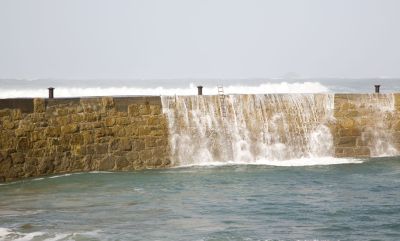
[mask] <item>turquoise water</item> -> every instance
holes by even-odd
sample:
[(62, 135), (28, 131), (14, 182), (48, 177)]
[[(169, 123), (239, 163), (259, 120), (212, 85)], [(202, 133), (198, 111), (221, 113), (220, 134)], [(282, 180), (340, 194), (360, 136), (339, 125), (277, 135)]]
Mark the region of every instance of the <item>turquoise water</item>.
[(347, 164), (322, 166), (282, 167), (262, 165), (238, 165), (211, 167), (191, 167), (160, 170), (149, 170), (126, 173), (82, 173), (28, 180), (0, 185), (0, 240), (400, 240), (400, 157), (368, 159), (363, 164)]

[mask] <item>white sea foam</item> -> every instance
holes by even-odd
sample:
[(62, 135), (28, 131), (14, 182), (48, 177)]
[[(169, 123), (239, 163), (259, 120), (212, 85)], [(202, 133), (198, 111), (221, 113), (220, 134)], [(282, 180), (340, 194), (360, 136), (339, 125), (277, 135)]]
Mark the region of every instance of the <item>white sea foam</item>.
[(52, 179), (54, 178), (57, 178), (70, 176), (73, 174), (61, 174), (63, 175), (59, 175), (48, 177)]
[(13, 231), (12, 229), (2, 228), (0, 226), (0, 241), (12, 240), (17, 241), (27, 241), (32, 240), (36, 237), (42, 236), (46, 233), (40, 232), (24, 233)]
[(114, 172), (104, 171), (92, 171), (88, 173), (95, 174), (110, 174)]
[(289, 167), (312, 166), (336, 165), (343, 164), (360, 164), (365, 161), (361, 159), (345, 158), (323, 157), (317, 157), (315, 158), (304, 158), (285, 160), (271, 160), (261, 159), (249, 162), (245, 161), (235, 161), (213, 162), (202, 162), (194, 164), (177, 166), (177, 168), (185, 167), (206, 166), (215, 166), (238, 165), (255, 165), (278, 166)]
[[(69, 97), (92, 96), (119, 96), (142, 95), (197, 95), (197, 88), (195, 84), (190, 84), (189, 86), (182, 88), (167, 88), (163, 87), (149, 88), (125, 87), (104, 87), (84, 88), (62, 87), (56, 89), (54, 94), (58, 97)], [(230, 85), (225, 86), (224, 89), (226, 94), (251, 94), (274, 93), (324, 93), (329, 92), (329, 89), (325, 86), (318, 82), (302, 82), (290, 83), (286, 82), (274, 83), (267, 82), (256, 86)], [(0, 89), (0, 98), (32, 97), (47, 97), (48, 93), (47, 89)], [(218, 94), (217, 88), (204, 86), (203, 93), (207, 95), (214, 95)]]
[(10, 229), (0, 227), (0, 240), (5, 240), (5, 239), (8, 234), (10, 234), (11, 229), (10, 231)]
[(55, 241), (66, 240), (66, 238), (73, 236), (70, 234), (55, 234), (54, 237), (51, 237), (44, 240), (45, 241)]
[(86, 237), (96, 238), (100, 237), (101, 230), (96, 230), (84, 232), (64, 233), (56, 233), (54, 234), (43, 232), (22, 233), (8, 228), (0, 228), (0, 241), (7, 241), (11, 240), (16, 241), (42, 240), (47, 241), (72, 240), (80, 240), (81, 236)]

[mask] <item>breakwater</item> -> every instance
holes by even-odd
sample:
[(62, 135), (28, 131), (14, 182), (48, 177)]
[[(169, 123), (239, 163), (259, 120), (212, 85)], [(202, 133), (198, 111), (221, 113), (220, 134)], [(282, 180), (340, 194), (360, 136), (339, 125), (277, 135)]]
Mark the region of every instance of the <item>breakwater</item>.
[(362, 157), (398, 155), (400, 148), (400, 94), (282, 94), (248, 95), (204, 96), (118, 97), (47, 99), (0, 99), (0, 181), (58, 173), (103, 170), (128, 170), (197, 164), (204, 162), (224, 162), (251, 163), (259, 159), (285, 160), (294, 158), (323, 157), (329, 156), (340, 157)]
[(0, 116), (0, 179), (9, 180), (24, 177), (37, 176), (55, 173), (59, 173), (83, 171), (129, 170), (169, 166), (167, 121), (161, 111), (161, 103), (159, 97), (139, 97), (119, 98), (103, 97), (99, 98), (38, 99), (10, 99), (0, 100), (1, 105)]

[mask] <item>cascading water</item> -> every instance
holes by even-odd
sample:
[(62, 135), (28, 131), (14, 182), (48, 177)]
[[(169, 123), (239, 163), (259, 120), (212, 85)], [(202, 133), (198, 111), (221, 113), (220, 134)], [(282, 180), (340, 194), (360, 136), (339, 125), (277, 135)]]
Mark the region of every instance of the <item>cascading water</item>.
[(392, 119), (395, 109), (394, 98), (393, 94), (370, 94), (368, 95), (361, 95), (357, 100), (353, 102), (357, 109), (365, 109), (363, 110), (369, 114), (369, 118), (364, 120), (366, 126), (362, 133), (362, 140), (368, 144), (372, 157), (391, 156), (399, 155), (399, 152), (393, 144), (395, 143), (393, 133), (390, 127), (390, 119)]
[[(218, 96), (162, 96), (163, 111), (167, 115), (169, 122), (171, 152), (172, 160), (175, 165), (194, 165), (217, 162), (254, 163), (258, 160), (267, 160), (278, 161), (305, 158), (333, 156), (333, 140), (330, 130), (327, 125), (333, 118), (333, 94), (268, 94), (264, 95), (227, 95), (223, 104)], [(226, 115), (221, 108), (221, 104), (225, 109)]]

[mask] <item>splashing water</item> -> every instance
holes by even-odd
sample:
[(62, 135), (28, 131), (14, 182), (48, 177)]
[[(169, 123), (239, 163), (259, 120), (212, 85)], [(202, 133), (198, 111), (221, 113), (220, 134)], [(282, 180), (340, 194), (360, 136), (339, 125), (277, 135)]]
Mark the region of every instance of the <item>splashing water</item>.
[(163, 110), (169, 121), (171, 155), (175, 165), (201, 165), (205, 163), (252, 163), (298, 159), (333, 156), (333, 144), (331, 132), (327, 125), (333, 118), (332, 114), (333, 106), (333, 96), (329, 94), (293, 94), (289, 95), (277, 94), (269, 94), (265, 95), (228, 95), (224, 100), (219, 96), (162, 96)]
[[(185, 87), (182, 86), (173, 88), (157, 87), (147, 87), (117, 86), (87, 87), (82, 87), (66, 86), (56, 88), (55, 93), (56, 97), (70, 97), (93, 96), (120, 96), (143, 95), (193, 95), (197, 93), (197, 89), (195, 84), (191, 84)], [(327, 87), (318, 82), (306, 82), (286, 83), (288, 82), (272, 83), (267, 82), (255, 86), (235, 85), (229, 85), (225, 87), (226, 93), (238, 94), (239, 93), (255, 94), (266, 93), (324, 93), (330, 91)], [(0, 89), (0, 98), (31, 97), (47, 97), (48, 93), (46, 88), (39, 89), (32, 87), (26, 89), (22, 88)], [(204, 87), (204, 94), (217, 94), (216, 87)]]
[(361, 95), (358, 100), (353, 102), (357, 109), (364, 109), (368, 114), (368, 118), (370, 121), (366, 120), (366, 126), (364, 131), (362, 134), (362, 141), (366, 142), (369, 147), (372, 157), (393, 156), (400, 154), (398, 150), (392, 144), (395, 143), (393, 133), (390, 127), (390, 118), (391, 120), (395, 110), (394, 98), (394, 94), (370, 94), (368, 95)]

